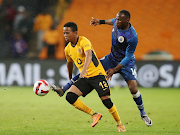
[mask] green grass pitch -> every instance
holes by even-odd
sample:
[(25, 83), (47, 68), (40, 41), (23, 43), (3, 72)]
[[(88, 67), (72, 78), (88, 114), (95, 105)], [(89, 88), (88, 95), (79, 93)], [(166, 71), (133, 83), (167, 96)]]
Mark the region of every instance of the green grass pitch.
[(97, 125), (93, 129), (91, 126), (91, 117), (87, 114), (80, 111), (76, 109), (65, 101), (65, 96), (59, 98), (56, 93), (51, 91), (44, 97), (40, 97), (34, 94), (32, 87), (0, 87), (0, 135), (113, 135), (117, 134), (136, 135), (168, 135), (166, 134), (179, 135), (180, 133), (180, 89), (166, 88), (139, 88), (142, 95), (146, 112), (153, 121), (153, 127), (147, 127), (141, 119), (139, 112), (133, 100), (128, 88), (111, 88), (111, 97), (118, 110), (120, 117), (126, 128), (127, 132), (125, 133), (118, 133), (116, 125), (114, 120), (108, 110), (104, 106), (95, 91), (89, 94), (86, 98), (80, 97), (81, 100), (95, 111), (100, 112), (103, 116)]

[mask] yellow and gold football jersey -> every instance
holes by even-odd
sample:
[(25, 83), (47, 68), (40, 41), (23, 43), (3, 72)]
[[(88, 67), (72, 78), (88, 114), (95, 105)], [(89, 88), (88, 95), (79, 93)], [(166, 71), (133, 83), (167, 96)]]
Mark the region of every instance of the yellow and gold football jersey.
[(86, 77), (88, 78), (91, 77), (99, 75), (106, 75), (105, 71), (101, 63), (97, 57), (95, 52), (92, 46), (90, 41), (85, 37), (81, 36), (79, 36), (78, 40), (75, 46), (72, 46), (70, 41), (68, 44), (65, 48), (65, 55), (68, 62), (74, 61), (74, 62), (76, 66), (79, 70), (81, 72), (83, 68), (85, 60), (85, 54), (84, 52), (88, 50), (92, 50), (92, 59), (90, 64), (87, 70), (88, 74)]

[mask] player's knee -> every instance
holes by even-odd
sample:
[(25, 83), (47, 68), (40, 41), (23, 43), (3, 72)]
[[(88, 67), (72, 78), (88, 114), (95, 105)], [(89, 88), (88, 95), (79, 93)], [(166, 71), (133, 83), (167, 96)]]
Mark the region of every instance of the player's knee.
[(138, 89), (137, 88), (137, 81), (135, 80), (130, 80), (126, 83), (128, 83), (128, 87), (131, 93), (132, 94), (133, 94), (137, 93)]
[(131, 85), (128, 86), (131, 93), (132, 94), (134, 94), (138, 92), (137, 86)]
[(108, 109), (112, 108), (113, 104), (110, 98), (106, 99), (102, 101), (103, 103)]
[(76, 100), (77, 100), (79, 96), (76, 94), (72, 92), (68, 92), (66, 96), (66, 99), (70, 104), (74, 104)]
[(139, 91), (137, 89), (130, 89), (131, 94), (135, 94)]

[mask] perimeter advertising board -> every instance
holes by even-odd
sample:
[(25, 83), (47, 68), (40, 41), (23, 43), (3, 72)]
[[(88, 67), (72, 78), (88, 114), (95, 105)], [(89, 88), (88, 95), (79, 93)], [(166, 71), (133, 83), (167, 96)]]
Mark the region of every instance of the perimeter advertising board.
[[(18, 60), (11, 59), (7, 59), (0, 62), (0, 85), (3, 86), (13, 86), (11, 85), (20, 86), (33, 86), (34, 82), (35, 82), (40, 79), (44, 79), (46, 80), (51, 84), (61, 85), (61, 86), (67, 83), (68, 81), (68, 74), (66, 66), (66, 61), (54, 60), (38, 60), (16, 59)], [(179, 88), (180, 86), (180, 62), (178, 61), (137, 61), (136, 63), (138, 79), (138, 85), (144, 87), (172, 87)], [(119, 86), (123, 87), (127, 86), (126, 82), (123, 79), (119, 74), (115, 74), (112, 79), (113, 80), (109, 81), (111, 87)], [(78, 71), (75, 67), (74, 71), (74, 75), (78, 73)]]

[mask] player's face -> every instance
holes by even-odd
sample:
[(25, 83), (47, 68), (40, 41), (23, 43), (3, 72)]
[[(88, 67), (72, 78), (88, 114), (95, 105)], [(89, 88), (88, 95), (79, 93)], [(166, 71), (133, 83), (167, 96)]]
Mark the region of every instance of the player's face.
[(117, 13), (116, 18), (116, 25), (118, 29), (120, 29), (124, 30), (126, 27), (127, 29), (127, 27), (129, 24), (129, 20), (125, 15), (124, 13)]
[(66, 41), (69, 42), (73, 42), (76, 38), (77, 32), (75, 32), (77, 31), (73, 32), (70, 27), (63, 27), (63, 33)]

